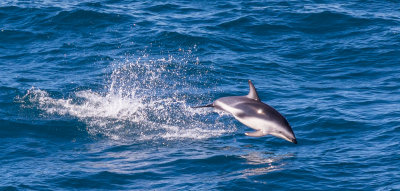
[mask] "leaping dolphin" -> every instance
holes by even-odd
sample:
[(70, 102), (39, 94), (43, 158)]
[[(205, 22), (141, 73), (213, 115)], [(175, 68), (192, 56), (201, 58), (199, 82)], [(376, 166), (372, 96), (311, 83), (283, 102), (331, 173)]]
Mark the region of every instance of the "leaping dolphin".
[(245, 125), (257, 131), (252, 132), (246, 132), (245, 135), (255, 137), (259, 137), (264, 136), (270, 134), (277, 137), (281, 138), (293, 143), (297, 144), (297, 141), (292, 129), (287, 120), (280, 113), (270, 106), (262, 102), (261, 101), (252, 82), (250, 80), (248, 81), (250, 90), (248, 95), (244, 96), (239, 96), (223, 97), (216, 100), (212, 103), (207, 105), (194, 107), (192, 108), (211, 107), (231, 113), (236, 119)]

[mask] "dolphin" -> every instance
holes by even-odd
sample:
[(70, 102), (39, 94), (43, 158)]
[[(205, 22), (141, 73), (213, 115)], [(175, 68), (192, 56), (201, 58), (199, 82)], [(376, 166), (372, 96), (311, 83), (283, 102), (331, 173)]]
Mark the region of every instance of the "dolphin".
[(272, 107), (262, 102), (261, 101), (254, 86), (250, 79), (248, 82), (250, 89), (248, 95), (244, 96), (237, 96), (223, 97), (216, 100), (212, 103), (207, 105), (192, 107), (194, 108), (213, 107), (219, 110), (225, 111), (230, 113), (239, 121), (245, 125), (255, 130), (254, 132), (246, 132), (245, 135), (253, 137), (259, 137), (267, 135), (272, 135), (286, 140), (295, 144), (297, 144), (297, 140), (291, 127), (285, 117)]

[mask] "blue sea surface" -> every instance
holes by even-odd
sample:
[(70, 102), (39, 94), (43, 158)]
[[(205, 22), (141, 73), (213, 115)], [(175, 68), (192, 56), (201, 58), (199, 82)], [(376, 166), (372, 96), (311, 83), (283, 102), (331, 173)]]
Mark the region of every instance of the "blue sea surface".
[[(333, 190), (400, 190), (400, 3), (396, 1), (252, 1), (179, 1), (64, 0), (26, 1), (4, 0), (0, 2), (0, 190)], [(209, 103), (221, 97), (248, 94), (248, 79), (253, 81), (262, 101), (272, 106), (285, 116), (291, 125), (298, 141), (297, 145), (271, 135), (257, 138), (245, 136), (245, 132), (252, 131), (229, 114), (209, 108), (194, 109), (190, 107)]]

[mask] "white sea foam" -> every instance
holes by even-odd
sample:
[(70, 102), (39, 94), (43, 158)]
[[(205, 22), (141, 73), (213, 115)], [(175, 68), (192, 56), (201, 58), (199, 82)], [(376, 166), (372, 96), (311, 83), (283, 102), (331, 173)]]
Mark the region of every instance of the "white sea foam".
[(36, 88), (31, 88), (25, 96), (20, 99), (28, 100), (29, 104), (32, 104), (49, 115), (60, 115), (72, 117), (86, 123), (88, 132), (93, 135), (103, 135), (115, 140), (126, 139), (138, 139), (143, 140), (164, 138), (168, 140), (185, 138), (196, 139), (204, 139), (217, 136), (235, 131), (234, 123), (227, 126), (222, 120), (210, 120), (221, 118), (221, 115), (218, 115), (209, 109), (193, 109), (189, 107), (186, 100), (187, 96), (180, 92), (179, 86), (191, 86), (180, 79), (182, 75), (182, 67), (188, 67), (186, 62), (184, 66), (177, 64), (173, 65), (173, 58), (170, 57), (166, 59), (150, 60), (142, 61), (142, 57), (132, 62), (128, 60), (121, 64), (115, 64), (105, 92), (97, 92), (90, 90), (77, 91), (67, 98), (54, 98), (46, 91)]

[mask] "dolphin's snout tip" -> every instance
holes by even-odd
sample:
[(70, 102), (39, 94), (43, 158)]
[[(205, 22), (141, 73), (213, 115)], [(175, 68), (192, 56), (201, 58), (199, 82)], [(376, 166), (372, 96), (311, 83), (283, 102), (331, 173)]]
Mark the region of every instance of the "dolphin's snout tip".
[(292, 141), (292, 143), (297, 144), (297, 140), (296, 139), (292, 139), (291, 143)]

